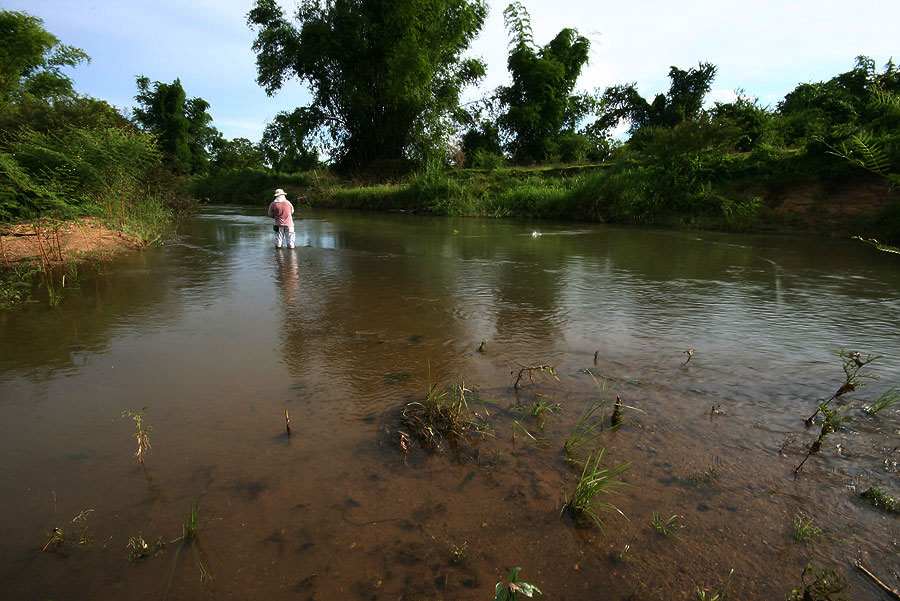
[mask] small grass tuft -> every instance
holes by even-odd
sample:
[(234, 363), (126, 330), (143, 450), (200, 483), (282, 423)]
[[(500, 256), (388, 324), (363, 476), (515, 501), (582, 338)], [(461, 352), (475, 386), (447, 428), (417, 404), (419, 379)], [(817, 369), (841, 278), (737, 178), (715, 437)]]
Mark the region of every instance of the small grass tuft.
[(506, 583), (502, 582), (498, 582), (495, 587), (495, 596), (493, 601), (513, 601), (519, 598), (519, 594), (529, 597), (532, 597), (534, 593), (542, 594), (537, 586), (525, 582), (519, 581), (518, 577), (521, 567), (514, 567), (509, 574)]
[(900, 504), (897, 500), (886, 493), (880, 487), (874, 486), (860, 494), (860, 497), (875, 507), (883, 510), (895, 513), (900, 513)]
[(679, 521), (682, 516), (675, 514), (664, 520), (656, 511), (652, 511), (651, 516), (651, 524), (659, 536), (665, 537), (671, 535), (678, 539), (677, 532), (684, 527)]
[(732, 568), (722, 589), (715, 593), (708, 593), (696, 585), (696, 594), (698, 601), (724, 601), (729, 583), (735, 569)]
[(141, 534), (136, 537), (131, 537), (127, 544), (128, 554), (125, 556), (128, 562), (134, 564), (156, 556), (164, 552), (167, 543), (160, 536), (155, 543), (148, 543)]
[(821, 535), (822, 531), (814, 522), (812, 518), (805, 521), (802, 516), (798, 516), (792, 524), (792, 536), (797, 540), (801, 542), (809, 542)]
[(630, 467), (630, 463), (624, 463), (609, 469), (599, 466), (605, 450), (601, 448), (592, 463), (593, 454), (588, 457), (572, 495), (566, 498), (559, 514), (568, 510), (574, 521), (586, 519), (595, 524), (603, 531), (604, 523), (600, 513), (615, 511), (627, 519), (624, 513), (611, 503), (599, 501), (596, 497), (601, 493), (612, 493), (614, 488), (626, 484), (616, 479)]

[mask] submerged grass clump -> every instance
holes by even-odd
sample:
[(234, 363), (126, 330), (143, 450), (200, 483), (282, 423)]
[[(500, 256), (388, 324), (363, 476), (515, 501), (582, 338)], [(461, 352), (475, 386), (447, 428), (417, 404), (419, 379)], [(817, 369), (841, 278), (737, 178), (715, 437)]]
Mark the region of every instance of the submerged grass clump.
[(443, 439), (453, 442), (472, 432), (483, 431), (485, 426), (481, 419), (470, 410), (467, 398), (472, 393), (463, 383), (438, 390), (437, 384), (432, 385), (424, 401), (408, 403), (401, 412), (401, 422), (420, 442), (426, 448), (439, 450)]
[(900, 513), (900, 504), (897, 500), (886, 493), (880, 487), (874, 486), (860, 494), (860, 497), (875, 507), (887, 511), (895, 513)]
[(696, 585), (696, 594), (698, 601), (724, 601), (729, 583), (734, 571), (733, 567), (728, 576), (722, 589), (715, 593), (708, 593)]
[(201, 582), (213, 579), (212, 575), (205, 567), (202, 562), (198, 536), (200, 530), (214, 518), (201, 515), (201, 506), (199, 500), (192, 500), (187, 511), (181, 511), (182, 521), (182, 536), (172, 542), (180, 542), (173, 559), (172, 565), (164, 598), (166, 598), (171, 587), (174, 572), (180, 552), (186, 547), (190, 549), (200, 574)]
[(131, 537), (126, 546), (128, 550), (126, 558), (129, 563), (137, 563), (158, 555), (165, 551), (166, 543), (161, 535), (155, 543), (149, 543), (140, 534), (136, 537)]
[(62, 549), (66, 547), (89, 548), (93, 542), (93, 533), (89, 531), (87, 523), (88, 517), (94, 510), (89, 508), (80, 512), (68, 523), (62, 526), (57, 525), (57, 498), (54, 490), (53, 495), (53, 525), (50, 530), (46, 532), (47, 539), (38, 553), (47, 552), (62, 554)]
[(798, 541), (803, 542), (808, 542), (818, 537), (822, 532), (821, 528), (815, 525), (813, 519), (804, 520), (802, 516), (798, 516), (793, 523), (791, 532), (793, 537)]
[(594, 443), (601, 434), (609, 430), (615, 429), (621, 421), (615, 424), (606, 425), (604, 411), (608, 396), (615, 387), (615, 382), (608, 387), (606, 379), (602, 384), (597, 383), (600, 397), (596, 403), (589, 404), (578, 419), (564, 445), (566, 457), (571, 460), (579, 450)]
[(574, 520), (587, 520), (597, 525), (602, 531), (604, 524), (602, 513), (609, 512), (616, 512), (627, 518), (624, 513), (611, 503), (600, 501), (597, 497), (600, 493), (609, 494), (614, 492), (614, 488), (626, 484), (620, 480), (616, 480), (620, 475), (629, 469), (630, 463), (621, 464), (611, 468), (604, 468), (599, 466), (604, 454), (604, 449), (600, 449), (596, 456), (590, 455), (586, 461), (578, 481), (571, 496), (566, 498), (559, 514), (568, 511)]
[(668, 537), (666, 536), (672, 535), (676, 538), (678, 538), (677, 533), (683, 526), (680, 522), (681, 516), (676, 514), (671, 515), (668, 519), (664, 519), (654, 510), (651, 514), (651, 525), (655, 530), (659, 536)]
[[(792, 590), (791, 594), (787, 596), (787, 601), (846, 601), (848, 596), (835, 596), (847, 589), (849, 585), (842, 575), (833, 570), (821, 568), (815, 569), (809, 563), (801, 574), (801, 586)], [(807, 583), (807, 576), (811, 576), (812, 580)]]

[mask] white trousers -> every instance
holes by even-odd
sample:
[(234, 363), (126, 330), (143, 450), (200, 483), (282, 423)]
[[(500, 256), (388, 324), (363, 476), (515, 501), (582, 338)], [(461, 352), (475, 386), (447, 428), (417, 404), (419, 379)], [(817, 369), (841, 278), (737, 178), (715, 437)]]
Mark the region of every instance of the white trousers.
[(295, 232), (293, 226), (278, 226), (278, 229), (275, 233), (275, 244), (276, 248), (280, 248), (286, 244), (290, 248), (294, 248), (295, 244)]

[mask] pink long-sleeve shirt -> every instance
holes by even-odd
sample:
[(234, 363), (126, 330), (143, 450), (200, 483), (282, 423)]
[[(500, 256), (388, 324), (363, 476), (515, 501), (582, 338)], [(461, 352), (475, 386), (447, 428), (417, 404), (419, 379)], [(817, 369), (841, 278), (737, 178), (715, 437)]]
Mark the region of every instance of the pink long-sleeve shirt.
[(275, 225), (282, 226), (293, 227), (292, 213), (295, 211), (291, 203), (285, 199), (277, 199), (270, 204), (268, 210), (268, 216), (269, 216), (275, 219)]

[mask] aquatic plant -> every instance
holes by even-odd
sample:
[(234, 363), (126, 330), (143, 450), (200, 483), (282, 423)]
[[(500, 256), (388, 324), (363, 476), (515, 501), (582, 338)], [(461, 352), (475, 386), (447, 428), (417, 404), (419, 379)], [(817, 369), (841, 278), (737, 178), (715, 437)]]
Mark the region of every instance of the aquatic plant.
[(808, 542), (819, 536), (822, 532), (821, 528), (814, 524), (813, 518), (804, 521), (803, 516), (798, 516), (793, 523), (791, 532), (793, 537), (800, 542)]
[(520, 581), (518, 575), (522, 568), (516, 567), (510, 571), (506, 582), (498, 582), (495, 587), (495, 596), (493, 601), (515, 601), (520, 593), (525, 596), (532, 597), (534, 593), (542, 594), (538, 587), (532, 584)]
[[(833, 570), (815, 569), (809, 563), (801, 574), (801, 585), (788, 595), (787, 601), (846, 601), (848, 596), (834, 597), (850, 587), (843, 576)], [(812, 582), (806, 582), (808, 574), (812, 576)]]
[(837, 431), (841, 428), (843, 423), (853, 420), (843, 414), (843, 407), (838, 406), (834, 407), (829, 406), (828, 401), (823, 401), (819, 406), (819, 411), (823, 417), (820, 432), (816, 440), (810, 446), (805, 457), (795, 469), (795, 473), (799, 473), (801, 469), (810, 456), (819, 453), (825, 436), (829, 434)]
[(607, 387), (607, 379), (603, 380), (602, 384), (597, 382), (594, 376), (590, 374), (597, 384), (600, 396), (599, 401), (588, 405), (576, 422), (571, 433), (564, 444), (566, 457), (572, 459), (577, 451), (595, 442), (598, 437), (604, 432), (616, 428), (619, 424), (605, 426), (605, 419), (604, 410), (608, 395), (615, 388), (616, 382)]
[(651, 525), (656, 531), (658, 535), (665, 537), (671, 534), (677, 538), (677, 531), (683, 528), (683, 526), (679, 521), (682, 516), (675, 514), (671, 515), (669, 518), (664, 520), (656, 511), (652, 511), (651, 516)]
[(734, 571), (733, 567), (730, 571), (728, 576), (722, 589), (715, 593), (708, 593), (696, 585), (696, 593), (698, 601), (724, 601), (729, 583)]
[(613, 511), (618, 513), (627, 519), (624, 513), (613, 504), (601, 501), (596, 498), (599, 493), (609, 494), (614, 492), (614, 487), (626, 484), (616, 478), (629, 469), (631, 463), (624, 463), (611, 468), (604, 468), (600, 466), (605, 450), (601, 448), (592, 463), (593, 454), (588, 457), (572, 495), (565, 498), (560, 514), (568, 510), (574, 520), (586, 519), (594, 523), (603, 531), (604, 522), (601, 513)]
[(152, 428), (152, 424), (144, 427), (144, 412), (149, 408), (145, 405), (139, 412), (125, 411), (122, 412), (122, 417), (130, 417), (134, 420), (136, 430), (134, 434), (137, 444), (137, 450), (134, 457), (139, 458), (141, 465), (145, 467), (144, 460), (145, 454), (150, 450), (149, 432)]
[[(47, 539), (39, 552), (58, 552), (65, 547), (71, 547), (86, 548), (90, 547), (93, 541), (93, 533), (88, 530), (87, 519), (94, 509), (87, 509), (80, 512), (64, 527), (56, 525), (57, 517), (57, 496), (53, 490), (53, 525), (50, 530), (46, 532)], [(70, 525), (75, 527), (70, 529)]]
[(883, 410), (888, 409), (900, 404), (900, 387), (894, 387), (883, 393), (876, 401), (875, 401), (863, 408), (868, 413), (874, 415)]
[(201, 559), (198, 536), (200, 529), (215, 518), (201, 515), (201, 507), (199, 499), (190, 501), (188, 511), (180, 510), (182, 519), (182, 536), (172, 541), (172, 543), (180, 542), (173, 559), (167, 586), (163, 599), (167, 598), (171, 585), (175, 567), (181, 550), (186, 547), (190, 549), (200, 574), (201, 582), (213, 579), (212, 575), (204, 566)]
[(838, 389), (828, 398), (818, 404), (816, 411), (805, 420), (807, 427), (811, 426), (815, 417), (822, 411), (822, 406), (827, 407), (834, 400), (844, 395), (868, 384), (867, 380), (879, 379), (875, 375), (862, 371), (870, 363), (883, 357), (869, 354), (863, 359), (861, 352), (842, 349), (840, 350), (831, 351), (840, 356), (845, 377)]
[(161, 536), (153, 543), (148, 543), (140, 534), (136, 537), (131, 537), (126, 546), (128, 550), (126, 558), (129, 563), (136, 563), (163, 553), (167, 544)]
[(424, 401), (408, 403), (401, 412), (401, 421), (427, 448), (438, 448), (442, 438), (450, 437), (455, 439), (463, 436), (472, 431), (484, 430), (484, 426), (478, 417), (469, 409), (467, 397), (471, 392), (463, 383), (439, 390), (437, 384), (431, 386)]
[(887, 511), (895, 513), (900, 513), (900, 503), (877, 486), (871, 486), (859, 496), (875, 507)]

